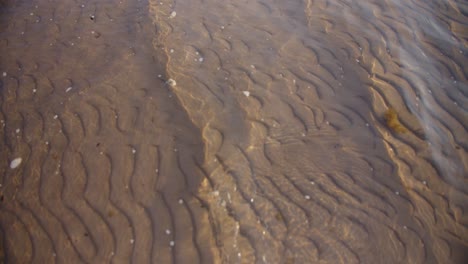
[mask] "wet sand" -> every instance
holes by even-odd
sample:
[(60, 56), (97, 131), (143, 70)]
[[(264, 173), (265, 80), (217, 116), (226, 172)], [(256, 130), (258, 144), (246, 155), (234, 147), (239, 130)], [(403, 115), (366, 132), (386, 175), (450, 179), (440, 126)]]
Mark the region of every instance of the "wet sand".
[[(0, 2), (0, 87), (1, 97), (0, 260), (9, 263), (463, 263), (468, 260), (467, 113), (467, 20), (464, 2), (411, 1), (212, 1), (49, 1), (38, 1)], [(23, 159), (16, 168), (10, 168), (15, 157)]]

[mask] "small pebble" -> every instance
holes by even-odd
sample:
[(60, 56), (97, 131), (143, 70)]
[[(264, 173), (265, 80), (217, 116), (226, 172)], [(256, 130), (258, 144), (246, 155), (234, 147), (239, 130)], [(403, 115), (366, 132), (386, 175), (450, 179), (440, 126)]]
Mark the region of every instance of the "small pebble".
[(202, 57), (198, 59), (200, 61), (198, 62), (203, 62), (204, 60), (204, 58)]
[(15, 132), (18, 133), (16, 134), (20, 133), (21, 130), (18, 128), (18, 130), (17, 128)]
[(243, 94), (247, 97), (251, 96), (250, 95), (250, 92), (248, 91), (243, 91)]
[(132, 153), (135, 154), (136, 153), (136, 149), (132, 149)]
[(169, 243), (172, 248), (175, 244), (175, 242), (174, 241), (170, 241), (170, 243)]
[(176, 81), (172, 79), (168, 79), (170, 80), (167, 80), (166, 84), (170, 85), (171, 87), (175, 87), (176, 85)]
[(10, 166), (11, 169), (15, 169), (16, 168), (21, 164), (22, 160), (22, 158), (15, 158), (15, 159), (11, 161)]
[(2, 76), (5, 77), (7, 76), (7, 73), (5, 72), (3, 72)]
[(183, 204), (183, 200), (181, 199), (180, 198), (178, 202), (180, 203), (178, 204)]
[(72, 89), (72, 87), (68, 87), (66, 90), (66, 93), (70, 92)]
[(54, 117), (52, 118), (57, 119), (58, 117), (58, 115), (54, 115)]
[(306, 200), (310, 200), (311, 197), (308, 195), (306, 195), (304, 196)]
[(176, 17), (176, 12), (174, 11), (172, 11), (169, 17), (169, 18), (173, 18)]
[(168, 229), (166, 229), (165, 233), (168, 235), (172, 234), (170, 233), (172, 232)]
[(132, 244), (136, 241), (133, 239), (131, 239), (130, 242)]

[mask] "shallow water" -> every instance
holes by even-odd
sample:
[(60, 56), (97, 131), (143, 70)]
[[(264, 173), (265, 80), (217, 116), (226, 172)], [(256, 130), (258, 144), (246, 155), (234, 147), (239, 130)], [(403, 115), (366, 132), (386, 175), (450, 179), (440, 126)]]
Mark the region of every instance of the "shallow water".
[[(343, 263), (463, 263), (468, 259), (467, 196), (467, 58), (467, 5), (462, 1), (300, 1), (251, 0), (150, 1), (40, 1), (0, 1), (0, 32), (1, 150), (0, 259), (8, 263)], [(10, 161), (20, 156), (23, 162), (13, 170)]]

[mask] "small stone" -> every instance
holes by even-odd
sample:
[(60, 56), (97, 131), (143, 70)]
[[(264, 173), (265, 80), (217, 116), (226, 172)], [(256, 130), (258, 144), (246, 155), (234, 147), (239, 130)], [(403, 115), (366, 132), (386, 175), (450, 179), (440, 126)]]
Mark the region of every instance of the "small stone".
[(247, 97), (251, 96), (250, 95), (250, 92), (248, 91), (243, 91), (243, 94)]
[(166, 229), (165, 233), (168, 235), (172, 234), (170, 233), (172, 232), (168, 229)]
[(183, 200), (181, 199), (179, 199), (178, 202), (179, 204), (183, 204)]
[(202, 57), (198, 59), (200, 61), (198, 62), (203, 62), (204, 60), (204, 58)]
[(136, 153), (136, 149), (132, 149), (132, 153), (135, 154)]
[(308, 195), (306, 195), (304, 196), (306, 200), (310, 200), (312, 198)]
[(5, 72), (3, 72), (2, 76), (5, 77), (7, 76), (7, 73)]
[(175, 242), (174, 241), (170, 241), (169, 245), (172, 247), (175, 246)]
[(166, 81), (166, 84), (170, 85), (171, 87), (175, 87), (176, 85), (176, 81), (172, 79), (170, 79)]
[(22, 158), (15, 158), (15, 159), (11, 161), (10, 166), (11, 169), (15, 169), (16, 168), (21, 164), (22, 160)]
[(314, 185), (315, 185), (315, 182), (314, 181), (310, 181), (311, 184)]
[(170, 53), (174, 53), (174, 49), (170, 49)]
[(66, 93), (70, 92), (72, 89), (72, 87), (68, 87), (66, 90)]
[(20, 133), (20, 129), (18, 129), (20, 128), (16, 129), (16, 131), (15, 131), (17, 134)]
[(58, 115), (54, 115), (54, 117), (52, 118), (57, 119), (58, 117)]
[(130, 239), (130, 243), (132, 244), (136, 241), (134, 239)]
[(396, 191), (395, 194), (398, 195), (400, 194), (399, 191)]
[(250, 202), (253, 203), (254, 201), (253, 197), (252, 199), (251, 197)]
[(169, 18), (173, 18), (177, 16), (175, 15), (177, 15), (175, 11), (172, 11), (169, 17)]

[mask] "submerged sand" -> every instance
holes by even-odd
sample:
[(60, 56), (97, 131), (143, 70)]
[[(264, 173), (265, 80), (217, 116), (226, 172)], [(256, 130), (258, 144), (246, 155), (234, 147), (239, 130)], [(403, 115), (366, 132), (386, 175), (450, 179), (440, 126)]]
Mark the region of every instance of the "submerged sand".
[(0, 262), (17, 263), (461, 263), (468, 261), (467, 194), (467, 148), (467, 19), (463, 2), (411, 1), (212, 1), (56, 1), (0, 1), (0, 90), (1, 94), (0, 129)]

